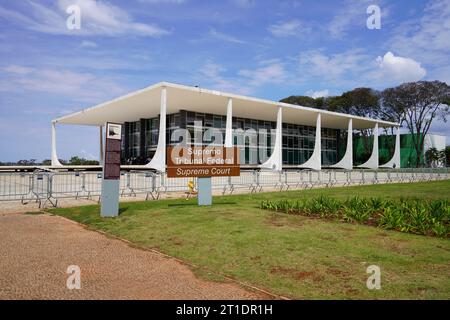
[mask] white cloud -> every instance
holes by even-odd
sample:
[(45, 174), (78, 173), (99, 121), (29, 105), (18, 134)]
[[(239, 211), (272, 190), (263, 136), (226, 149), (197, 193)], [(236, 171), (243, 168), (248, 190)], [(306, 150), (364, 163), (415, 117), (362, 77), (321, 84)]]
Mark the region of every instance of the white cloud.
[(4, 73), (5, 72), (15, 74), (19, 74), (23, 75), (31, 73), (33, 70), (32, 68), (16, 65), (10, 65), (3, 68)]
[(402, 23), (394, 32), (394, 36), (390, 39), (389, 44), (390, 48), (396, 52), (416, 59), (420, 59), (423, 63), (434, 65), (438, 67), (445, 65), (449, 65), (450, 40), (450, 2), (447, 0), (431, 0), (426, 6), (420, 19), (415, 18)]
[[(43, 68), (29, 69), (19, 66), (15, 66), (8, 69), (16, 72), (0, 79), (0, 91), (17, 92), (23, 93), (26, 92), (36, 92), (49, 93), (56, 96), (63, 96), (68, 99), (85, 102), (98, 102), (105, 99), (125, 93), (126, 89), (119, 85), (112, 79), (103, 76), (99, 76), (89, 73), (82, 73), (69, 70)], [(17, 71), (26, 70), (26, 72), (17, 72)]]
[(277, 24), (270, 25), (268, 28), (269, 32), (276, 37), (278, 37), (297, 36), (310, 31), (310, 28), (308, 28), (304, 26), (302, 26), (302, 23), (298, 20), (291, 20), (289, 21), (281, 22)]
[(184, 0), (139, 0), (139, 2), (149, 3), (154, 4), (166, 3), (171, 4), (181, 4), (187, 2)]
[(394, 81), (399, 83), (406, 82), (410, 82), (417, 81), (423, 78), (426, 74), (426, 70), (421, 67), (420, 63), (412, 59), (396, 56), (392, 52), (388, 52), (382, 57), (378, 56), (377, 61), (381, 72), (380, 76), (384, 79), (388, 79), (388, 81)]
[(308, 91), (307, 94), (311, 97), (315, 99), (318, 98), (324, 97), (328, 97), (329, 95), (329, 90), (327, 89), (323, 90), (315, 91)]
[(202, 86), (204, 85), (216, 90), (227, 92), (231, 92), (238, 93), (246, 95), (250, 94), (252, 90), (246, 85), (241, 83), (238, 79), (231, 77), (226, 77), (224, 74), (227, 70), (222, 66), (218, 64), (211, 61), (207, 61), (200, 69), (200, 77), (197, 76), (198, 80)]
[(368, 86), (378, 88), (384, 88), (391, 85), (397, 85), (403, 82), (417, 81), (423, 78), (426, 74), (426, 70), (416, 61), (410, 58), (396, 56), (390, 52), (386, 53), (383, 57), (378, 57), (372, 56), (361, 50), (351, 50), (340, 53), (332, 54), (327, 54), (318, 50), (301, 53), (299, 60), (299, 72), (303, 77), (316, 82), (316, 84), (342, 89), (355, 87)]
[(253, 93), (258, 88), (267, 84), (279, 84), (287, 81), (288, 75), (282, 63), (277, 60), (270, 60), (266, 61), (260, 62), (258, 67), (254, 69), (242, 69), (237, 72), (237, 74), (230, 75), (226, 75), (227, 69), (220, 65), (211, 61), (206, 62), (201, 69), (201, 76), (197, 79), (203, 84), (206, 80), (206, 85), (214, 89), (229, 92), (235, 92), (240, 94), (249, 95)]
[(254, 6), (256, 2), (255, 0), (233, 0), (233, 1), (238, 7), (245, 8), (250, 8)]
[(299, 59), (300, 65), (300, 72), (306, 77), (317, 77), (325, 80), (338, 81), (344, 81), (344, 79), (354, 79), (355, 74), (361, 75), (364, 73), (369, 71), (371, 67), (368, 63), (370, 61), (370, 57), (361, 50), (352, 50), (341, 53), (331, 54), (328, 55), (320, 51), (312, 50), (301, 54)]
[[(39, 32), (58, 35), (107, 36), (113, 36), (134, 35), (141, 36), (158, 37), (169, 34), (170, 32), (155, 25), (136, 22), (127, 12), (120, 8), (105, 1), (83, 0), (58, 0), (56, 6), (46, 6), (33, 2), (27, 2), (30, 7), (25, 13), (10, 10), (0, 7), (0, 17), (29, 29)], [(69, 30), (66, 26), (66, 21), (69, 16), (66, 12), (66, 8), (72, 5), (76, 5), (80, 7), (81, 13), (81, 30)]]
[(210, 29), (209, 33), (209, 37), (210, 36), (216, 39), (227, 42), (238, 44), (245, 44), (246, 42), (239, 39), (230, 35), (225, 34), (217, 31), (214, 29)]
[(274, 61), (255, 69), (243, 69), (238, 72), (239, 75), (245, 77), (248, 83), (253, 86), (261, 86), (265, 84), (272, 83), (280, 84), (287, 80), (287, 73), (282, 62)]
[(330, 34), (333, 38), (341, 38), (345, 36), (349, 30), (353, 27), (357, 27), (361, 30), (366, 29), (366, 21), (369, 16), (366, 11), (369, 5), (377, 5), (381, 7), (382, 24), (383, 26), (383, 20), (388, 14), (388, 8), (383, 1), (379, 0), (348, 0), (344, 2), (344, 3), (331, 20), (328, 26), (328, 30)]
[(96, 48), (98, 47), (97, 43), (96, 43), (92, 41), (82, 41), (81, 46), (83, 48)]

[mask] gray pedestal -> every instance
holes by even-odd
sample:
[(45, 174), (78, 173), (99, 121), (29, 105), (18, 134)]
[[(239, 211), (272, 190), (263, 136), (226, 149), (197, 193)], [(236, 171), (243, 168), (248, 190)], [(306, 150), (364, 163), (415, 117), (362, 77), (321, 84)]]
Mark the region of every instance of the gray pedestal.
[(119, 202), (120, 184), (120, 180), (107, 180), (103, 179), (102, 184), (101, 207), (101, 217), (117, 217), (119, 212)]
[(212, 188), (211, 179), (212, 178), (209, 177), (205, 178), (198, 178), (198, 184), (197, 182), (198, 190), (198, 205), (201, 206), (211, 206), (212, 204)]

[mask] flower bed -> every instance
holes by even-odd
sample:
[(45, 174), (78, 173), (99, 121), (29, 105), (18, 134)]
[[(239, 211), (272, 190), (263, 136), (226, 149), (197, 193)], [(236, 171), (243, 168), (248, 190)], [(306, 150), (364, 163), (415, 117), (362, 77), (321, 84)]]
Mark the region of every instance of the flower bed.
[(293, 214), (298, 214), (311, 217), (317, 217), (355, 223), (370, 225), (386, 229), (390, 229), (403, 232), (442, 237), (450, 237), (450, 201), (446, 200), (429, 200), (429, 201), (414, 199), (386, 200), (378, 198), (372, 198), (352, 197), (342, 201), (334, 198), (324, 196), (320, 196), (315, 198), (298, 200), (264, 201), (260, 204), (262, 209)]

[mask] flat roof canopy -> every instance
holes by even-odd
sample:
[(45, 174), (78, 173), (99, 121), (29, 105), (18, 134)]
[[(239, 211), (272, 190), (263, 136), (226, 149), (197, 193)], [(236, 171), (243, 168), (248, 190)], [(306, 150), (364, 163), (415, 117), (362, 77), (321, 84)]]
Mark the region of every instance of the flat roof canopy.
[(396, 123), (310, 108), (273, 101), (254, 98), (199, 88), (162, 82), (107, 102), (56, 119), (53, 121), (62, 124), (85, 125), (99, 126), (107, 122), (123, 123), (137, 121), (142, 118), (148, 118), (157, 117), (160, 112), (160, 103), (161, 89), (164, 85), (167, 89), (167, 114), (175, 113), (181, 110), (196, 111), (196, 112), (226, 115), (228, 98), (233, 98), (233, 117), (239, 117), (270, 121), (276, 121), (277, 106), (283, 107), (283, 122), (304, 125), (315, 126), (317, 113), (322, 113), (322, 127), (337, 129), (347, 129), (349, 117), (353, 119), (353, 129), (364, 129), (373, 128), (376, 122), (381, 127), (398, 127)]

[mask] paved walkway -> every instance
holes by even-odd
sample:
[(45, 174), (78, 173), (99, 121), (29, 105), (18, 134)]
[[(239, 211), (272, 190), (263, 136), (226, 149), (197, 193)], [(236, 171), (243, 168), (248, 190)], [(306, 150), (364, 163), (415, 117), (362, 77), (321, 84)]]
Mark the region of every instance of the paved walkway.
[[(250, 299), (269, 298), (261, 294), (248, 291), (235, 283), (219, 283), (202, 280), (196, 277), (187, 266), (177, 261), (155, 253), (131, 247), (120, 240), (112, 239), (94, 231), (90, 231), (75, 223), (60, 217), (40, 214), (36, 215), (13, 213), (0, 213), (0, 299)], [(78, 265), (81, 269), (81, 290), (69, 290), (66, 286), (67, 276), (66, 272), (68, 265)]]

